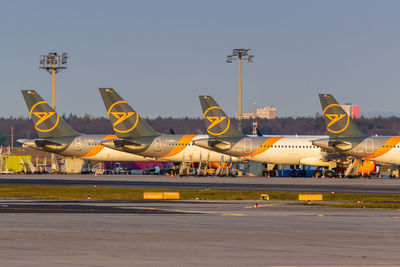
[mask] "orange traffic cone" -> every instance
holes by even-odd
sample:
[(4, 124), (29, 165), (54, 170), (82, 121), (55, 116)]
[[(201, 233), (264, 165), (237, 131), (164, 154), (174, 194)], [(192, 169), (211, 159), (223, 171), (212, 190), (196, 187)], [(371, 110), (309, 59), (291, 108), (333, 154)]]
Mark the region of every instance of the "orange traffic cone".
[(325, 179), (325, 174), (323, 172), (322, 177), (322, 179)]
[(379, 173), (378, 178), (381, 179), (381, 173)]

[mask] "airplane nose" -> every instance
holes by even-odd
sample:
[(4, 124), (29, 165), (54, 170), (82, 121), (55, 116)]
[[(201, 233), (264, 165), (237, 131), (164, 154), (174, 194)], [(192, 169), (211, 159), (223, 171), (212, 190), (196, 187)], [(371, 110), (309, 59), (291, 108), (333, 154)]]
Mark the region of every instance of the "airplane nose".
[(22, 143), (23, 147), (26, 147), (37, 148), (37, 146), (35, 140), (34, 140), (18, 139), (17, 142)]

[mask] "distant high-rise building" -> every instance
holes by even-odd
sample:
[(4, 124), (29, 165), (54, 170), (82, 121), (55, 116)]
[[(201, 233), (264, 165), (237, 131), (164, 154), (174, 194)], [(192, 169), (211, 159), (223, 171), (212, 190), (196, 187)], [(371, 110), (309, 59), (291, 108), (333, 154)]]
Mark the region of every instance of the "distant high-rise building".
[(358, 119), (359, 117), (359, 105), (345, 104), (347, 105), (341, 105), (344, 111), (353, 119)]
[(358, 119), (359, 117), (359, 105), (352, 105), (351, 109), (351, 113), (350, 117), (353, 118), (354, 118)]
[[(257, 118), (266, 119), (275, 119), (277, 116), (277, 109), (272, 107), (266, 106), (263, 108), (258, 108), (256, 107), (256, 103), (254, 103), (254, 109), (252, 112), (242, 113), (242, 118), (245, 119), (253, 119)], [(236, 118), (238, 118), (238, 114), (236, 114)]]

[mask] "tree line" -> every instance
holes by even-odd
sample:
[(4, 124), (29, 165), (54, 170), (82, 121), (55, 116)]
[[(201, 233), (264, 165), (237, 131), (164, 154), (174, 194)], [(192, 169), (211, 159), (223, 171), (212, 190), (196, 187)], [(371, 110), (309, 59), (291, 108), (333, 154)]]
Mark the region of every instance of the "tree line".
[[(320, 116), (314, 117), (300, 117), (294, 118), (290, 117), (273, 119), (257, 119), (259, 129), (263, 134), (268, 135), (280, 134), (287, 135), (322, 135), (326, 134), (324, 118)], [(170, 117), (166, 118), (159, 117), (152, 119), (145, 119), (155, 130), (161, 133), (192, 134), (207, 133), (202, 118), (174, 118)], [(17, 118), (0, 118), (0, 145), (7, 146), (11, 144), (11, 127), (13, 128), (14, 142), (14, 146), (19, 146), (15, 140), (36, 138), (37, 134), (30, 119), (21, 117)], [(366, 118), (362, 117), (354, 121), (362, 131), (369, 135), (400, 135), (400, 117), (386, 117)], [(110, 121), (106, 118), (102, 117), (98, 118), (92, 118), (88, 116), (80, 117), (70, 114), (67, 118), (64, 114), (63, 117), (76, 131), (87, 134), (112, 134), (113, 130)], [(244, 134), (252, 134), (252, 124), (253, 120), (243, 120), (242, 125), (242, 130)], [(231, 119), (236, 128), (238, 124), (237, 119)]]

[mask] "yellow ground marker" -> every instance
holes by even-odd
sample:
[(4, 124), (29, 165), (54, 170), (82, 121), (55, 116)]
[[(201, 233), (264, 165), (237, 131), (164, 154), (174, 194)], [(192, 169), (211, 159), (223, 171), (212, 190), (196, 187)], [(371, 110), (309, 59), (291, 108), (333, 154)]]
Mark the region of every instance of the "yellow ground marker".
[(308, 201), (322, 201), (323, 199), (323, 198), (322, 194), (314, 194), (308, 193), (306, 194), (299, 194), (299, 200)]
[(176, 200), (180, 199), (180, 195), (179, 192), (144, 192), (143, 195), (143, 199), (148, 200)]

